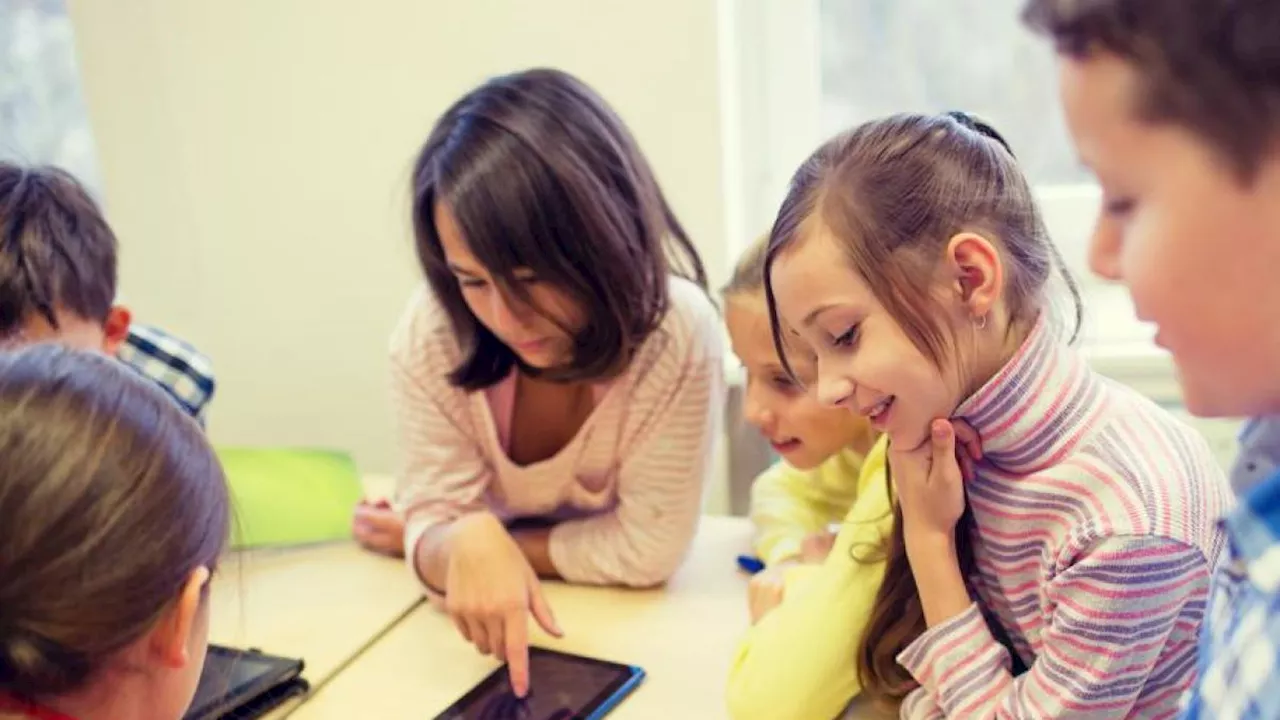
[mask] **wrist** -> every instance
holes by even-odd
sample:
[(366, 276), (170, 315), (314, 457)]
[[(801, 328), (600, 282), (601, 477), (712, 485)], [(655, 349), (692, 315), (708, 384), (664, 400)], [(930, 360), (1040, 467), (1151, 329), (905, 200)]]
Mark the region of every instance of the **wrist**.
[(936, 530), (918, 530), (904, 529), (904, 542), (908, 556), (914, 565), (917, 560), (924, 562), (956, 562), (958, 556), (954, 532), (943, 532)]

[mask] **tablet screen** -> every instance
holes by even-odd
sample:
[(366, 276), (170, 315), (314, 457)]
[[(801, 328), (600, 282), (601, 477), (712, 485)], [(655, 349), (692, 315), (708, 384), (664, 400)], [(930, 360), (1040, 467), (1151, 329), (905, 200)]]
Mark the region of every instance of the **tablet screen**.
[(626, 691), (633, 678), (641, 674), (639, 670), (629, 666), (530, 647), (530, 691), (524, 699), (516, 698), (510, 687), (507, 666), (499, 668), (454, 705), (438, 716), (437, 720), (569, 720), (586, 717), (620, 693)]
[(297, 662), (251, 652), (244, 652), (211, 645), (188, 716), (194, 717), (225, 704), (233, 698), (243, 701), (256, 694), (265, 690), (282, 678)]

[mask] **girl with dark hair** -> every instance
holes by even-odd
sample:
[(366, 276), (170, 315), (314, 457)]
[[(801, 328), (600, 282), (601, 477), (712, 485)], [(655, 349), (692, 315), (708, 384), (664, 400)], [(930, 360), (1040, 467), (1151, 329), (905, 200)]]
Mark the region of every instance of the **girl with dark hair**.
[(510, 661), (516, 692), (527, 690), (526, 625), (530, 613), (548, 632), (559, 633), (540, 591), (539, 575), (585, 584), (659, 585), (677, 569), (694, 535), (722, 407), (722, 334), (698, 255), (664, 197), (648, 164), (618, 116), (586, 85), (561, 71), (532, 70), (493, 79), (460, 99), (437, 122), (418, 157), (413, 178), (413, 222), (427, 287), (412, 298), (392, 339), (391, 360), (404, 449), (395, 510), (364, 506), (357, 511), (357, 535), (376, 550), (401, 551), (429, 590), (439, 594), (461, 633), (480, 650)]

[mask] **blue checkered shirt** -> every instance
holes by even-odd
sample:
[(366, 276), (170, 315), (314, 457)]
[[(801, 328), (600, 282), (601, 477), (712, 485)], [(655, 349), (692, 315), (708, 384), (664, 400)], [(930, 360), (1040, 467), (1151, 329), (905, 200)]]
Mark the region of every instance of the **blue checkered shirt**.
[(117, 352), (117, 358), (144, 376), (156, 382), (185, 410), (203, 426), (205, 422), (207, 407), (214, 394), (216, 385), (211, 363), (206, 357), (188, 343), (155, 328), (142, 325), (132, 325), (126, 338)]
[(1188, 697), (1184, 717), (1198, 720), (1267, 719), (1280, 718), (1280, 533), (1280, 471), (1250, 489), (1223, 522), (1229, 539), (1227, 553), (1218, 569), (1200, 641), (1198, 678)]

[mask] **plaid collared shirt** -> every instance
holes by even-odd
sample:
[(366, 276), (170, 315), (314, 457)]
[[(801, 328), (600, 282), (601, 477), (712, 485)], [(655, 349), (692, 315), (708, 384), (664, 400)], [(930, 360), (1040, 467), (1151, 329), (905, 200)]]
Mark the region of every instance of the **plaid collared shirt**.
[(1223, 520), (1228, 536), (1228, 548), (1215, 576), (1214, 587), (1200, 640), (1198, 678), (1187, 699), (1185, 718), (1223, 720), (1280, 718), (1280, 532), (1280, 471), (1250, 489), (1241, 499), (1238, 507)]
[(144, 376), (156, 382), (185, 410), (204, 426), (207, 407), (215, 392), (216, 385), (211, 362), (190, 344), (153, 327), (135, 324), (131, 326), (128, 335), (117, 352), (117, 358)]

